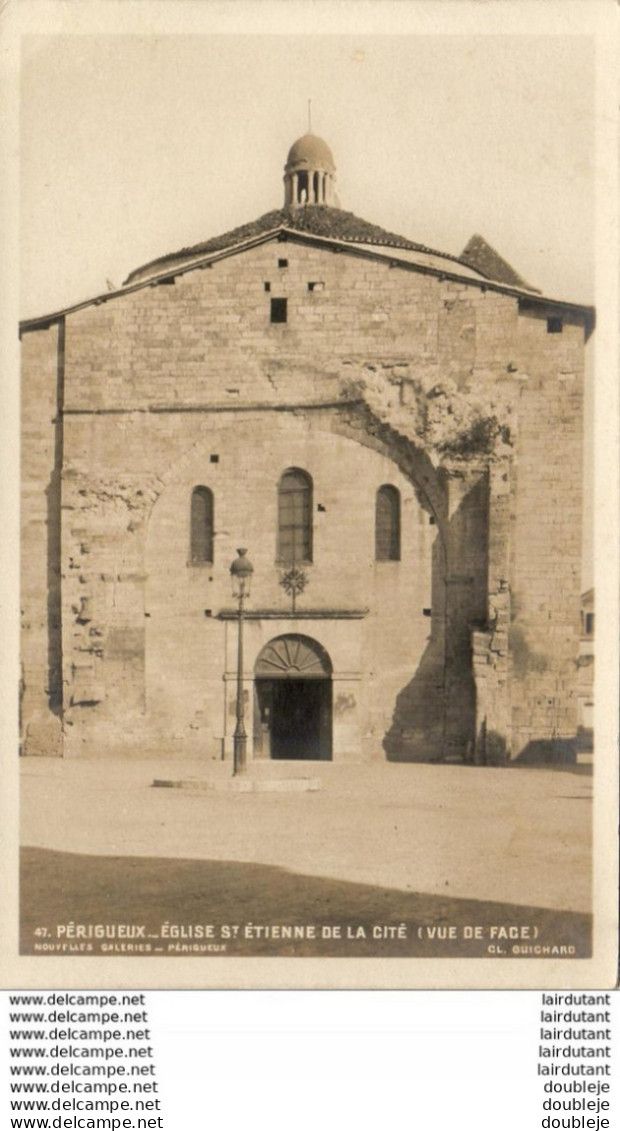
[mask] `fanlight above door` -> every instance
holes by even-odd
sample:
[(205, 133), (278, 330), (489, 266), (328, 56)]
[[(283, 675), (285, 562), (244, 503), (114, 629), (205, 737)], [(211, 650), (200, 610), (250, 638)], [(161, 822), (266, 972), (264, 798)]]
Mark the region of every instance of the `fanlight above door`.
[(255, 671), (256, 677), (297, 679), (328, 678), (332, 675), (332, 666), (327, 653), (320, 644), (310, 638), (293, 634), (275, 638), (264, 647), (257, 660)]

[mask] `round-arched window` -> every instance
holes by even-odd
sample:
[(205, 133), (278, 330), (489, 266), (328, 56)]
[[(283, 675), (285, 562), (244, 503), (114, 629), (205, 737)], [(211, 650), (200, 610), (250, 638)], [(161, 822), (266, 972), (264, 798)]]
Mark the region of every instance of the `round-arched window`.
[(312, 562), (312, 480), (306, 472), (292, 467), (283, 473), (278, 486), (278, 529), (277, 558), (280, 563)]

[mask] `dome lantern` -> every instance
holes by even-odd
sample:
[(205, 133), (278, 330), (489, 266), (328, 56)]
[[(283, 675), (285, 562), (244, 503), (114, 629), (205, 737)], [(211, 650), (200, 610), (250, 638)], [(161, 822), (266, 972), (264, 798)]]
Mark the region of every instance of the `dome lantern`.
[(294, 142), (289, 152), (284, 172), (285, 194), (285, 208), (297, 208), (309, 205), (325, 205), (333, 207), (340, 207), (335, 192), (335, 163), (330, 149), (322, 139), (309, 132)]

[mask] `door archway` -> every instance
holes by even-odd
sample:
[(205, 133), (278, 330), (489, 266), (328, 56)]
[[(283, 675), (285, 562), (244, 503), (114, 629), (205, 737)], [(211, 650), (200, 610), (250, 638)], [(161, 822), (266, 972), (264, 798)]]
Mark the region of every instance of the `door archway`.
[(328, 653), (316, 640), (300, 634), (286, 634), (272, 639), (261, 651), (255, 664), (255, 757), (279, 760), (332, 760), (332, 665)]

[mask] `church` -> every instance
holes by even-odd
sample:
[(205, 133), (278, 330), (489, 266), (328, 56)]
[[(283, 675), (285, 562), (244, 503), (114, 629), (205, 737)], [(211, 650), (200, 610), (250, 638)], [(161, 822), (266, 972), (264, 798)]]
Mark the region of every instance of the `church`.
[[(340, 207), (334, 158), (326, 142), (310, 132), (293, 143), (285, 163), (283, 206), (223, 235), (164, 256), (132, 272), (120, 288), (22, 324), (22, 560), (21, 735), (24, 754), (73, 757), (172, 756), (231, 762), (239, 692), (244, 703), (248, 761), (458, 761), (485, 764), (561, 756), (571, 749), (578, 725), (584, 345), (595, 324), (593, 309), (542, 295), (478, 235), (456, 257), (384, 230)], [(239, 559), (253, 563), (252, 586), (244, 604), (242, 661), (239, 668), (239, 608), (231, 586)]]

